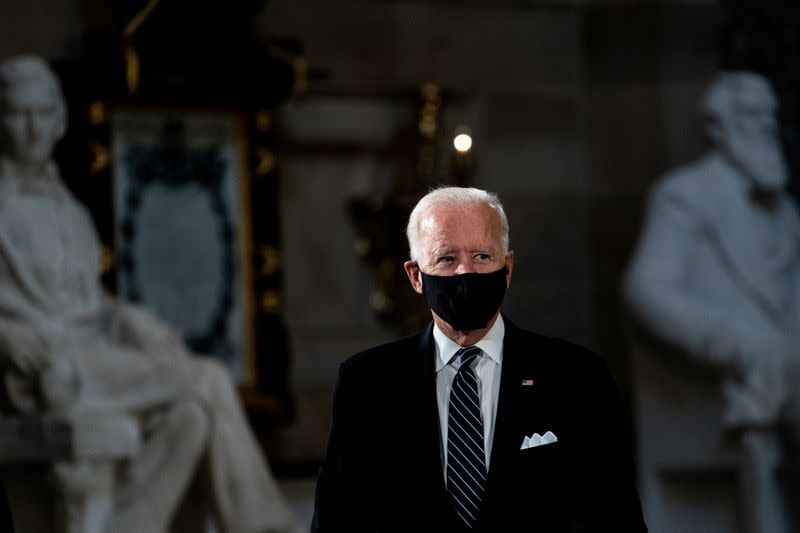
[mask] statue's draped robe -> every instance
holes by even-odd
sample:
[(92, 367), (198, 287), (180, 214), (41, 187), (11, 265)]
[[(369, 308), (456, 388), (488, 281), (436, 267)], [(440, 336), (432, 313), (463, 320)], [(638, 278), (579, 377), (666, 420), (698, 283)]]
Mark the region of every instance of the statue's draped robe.
[[(228, 372), (213, 359), (188, 353), (176, 334), (145, 310), (105, 295), (99, 281), (101, 250), (89, 213), (64, 188), (53, 165), (38, 181), (20, 181), (0, 165), (0, 335), (4, 334), (3, 324), (31, 326), (51, 343), (54, 358), (71, 360), (77, 373), (78, 395), (69, 406), (59, 406), (67, 412), (122, 412), (140, 418), (146, 441), (139, 457), (120, 467), (113, 531), (159, 531), (165, 529), (181, 495), (199, 464), (208, 467), (212, 491), (223, 531), (237, 533), (287, 529), (292, 516), (248, 427)], [(20, 406), (27, 405), (24, 398), (17, 398)]]

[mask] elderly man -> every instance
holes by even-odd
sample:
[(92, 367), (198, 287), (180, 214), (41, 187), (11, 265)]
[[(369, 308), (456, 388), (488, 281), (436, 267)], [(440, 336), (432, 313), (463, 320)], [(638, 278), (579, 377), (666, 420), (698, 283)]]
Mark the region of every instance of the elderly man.
[(603, 362), (593, 353), (570, 343), (524, 331), (499, 312), (514, 266), (514, 252), (509, 249), (509, 228), (504, 209), (495, 195), (473, 188), (438, 188), (421, 199), (410, 216), (407, 232), (411, 256), (404, 266), (413, 289), (425, 297), (434, 321), (420, 334), (359, 353), (341, 364), (333, 404), (333, 420), (326, 457), (319, 473), (312, 530), (319, 532), (416, 531), (645, 531), (617, 390)]
[(66, 128), (65, 108), (58, 81), (44, 61), (34, 57), (15, 57), (0, 63), (0, 361), (11, 378), (11, 399), (19, 409), (55, 410), (69, 415), (101, 411), (126, 413), (138, 417), (145, 437), (142, 451), (133, 461), (120, 466), (116, 481), (114, 508), (104, 530), (118, 532), (166, 532), (179, 501), (199, 465), (207, 465), (220, 526), (227, 533), (283, 531), (293, 527), (291, 514), (248, 427), (227, 371), (209, 358), (190, 355), (174, 332), (144, 310), (105, 295), (99, 282), (99, 245), (89, 215), (61, 183), (50, 153)]
[(685, 353), (693, 360), (716, 369), (720, 374), (724, 405), (722, 427), (741, 437), (746, 459), (750, 464), (744, 472), (751, 490), (744, 500), (757, 503), (749, 513), (755, 531), (779, 531), (780, 512), (774, 507), (781, 498), (774, 494), (774, 448), (766, 430), (785, 425), (797, 446), (800, 423), (796, 387), (800, 362), (800, 221), (794, 202), (784, 190), (788, 176), (777, 133), (775, 96), (766, 79), (752, 72), (732, 72), (723, 74), (709, 87), (702, 104), (714, 149), (694, 163), (670, 172), (652, 188), (642, 234), (624, 282), (625, 297), (633, 312), (649, 331)]

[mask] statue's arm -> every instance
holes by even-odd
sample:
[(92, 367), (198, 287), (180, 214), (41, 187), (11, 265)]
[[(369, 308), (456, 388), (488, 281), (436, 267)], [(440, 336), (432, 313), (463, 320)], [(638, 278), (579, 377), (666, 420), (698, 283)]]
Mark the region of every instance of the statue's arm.
[(8, 264), (6, 258), (0, 254), (0, 368), (4, 371), (10, 369), (24, 376), (34, 376), (49, 365), (52, 352), (52, 344), (48, 338), (31, 323), (9, 315), (9, 310), (14, 308), (14, 302), (24, 298), (21, 294), (21, 290), (16, 286)]
[(108, 296), (104, 308), (109, 326), (112, 330), (112, 335), (116, 340), (124, 345), (156, 355), (172, 356), (187, 354), (186, 349), (180, 334), (146, 308), (120, 298)]
[(51, 359), (52, 347), (46, 336), (42, 335), (36, 328), (29, 324), (18, 320), (0, 317), (0, 365), (4, 371), (10, 369), (24, 376), (35, 376), (50, 365)]
[(629, 308), (637, 318), (650, 332), (704, 362), (741, 371), (747, 364), (741, 359), (747, 351), (744, 346), (748, 339), (741, 338), (740, 332), (747, 331), (747, 327), (736, 323), (737, 317), (730, 310), (698, 297), (686, 283), (690, 261), (698, 243), (707, 238), (707, 224), (702, 213), (687, 194), (667, 188), (657, 188), (650, 197), (646, 216), (639, 242), (623, 282), (624, 297)]

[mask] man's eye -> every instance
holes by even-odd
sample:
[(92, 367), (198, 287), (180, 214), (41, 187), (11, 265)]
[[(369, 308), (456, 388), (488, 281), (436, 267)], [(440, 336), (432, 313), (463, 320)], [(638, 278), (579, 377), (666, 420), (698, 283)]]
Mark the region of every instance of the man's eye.
[(438, 261), (438, 262), (443, 263), (449, 263), (455, 260), (453, 256), (442, 256)]
[(485, 261), (490, 259), (490, 258), (489, 254), (477, 254), (476, 257), (478, 260)]

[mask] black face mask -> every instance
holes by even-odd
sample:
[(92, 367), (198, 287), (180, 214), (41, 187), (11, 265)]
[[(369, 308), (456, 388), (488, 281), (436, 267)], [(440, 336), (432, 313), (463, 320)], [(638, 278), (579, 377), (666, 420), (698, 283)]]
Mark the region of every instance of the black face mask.
[(485, 328), (500, 307), (506, 290), (506, 267), (491, 273), (471, 273), (449, 276), (428, 275), (421, 272), (423, 285), (423, 294), (430, 308), (456, 331), (472, 330)]

